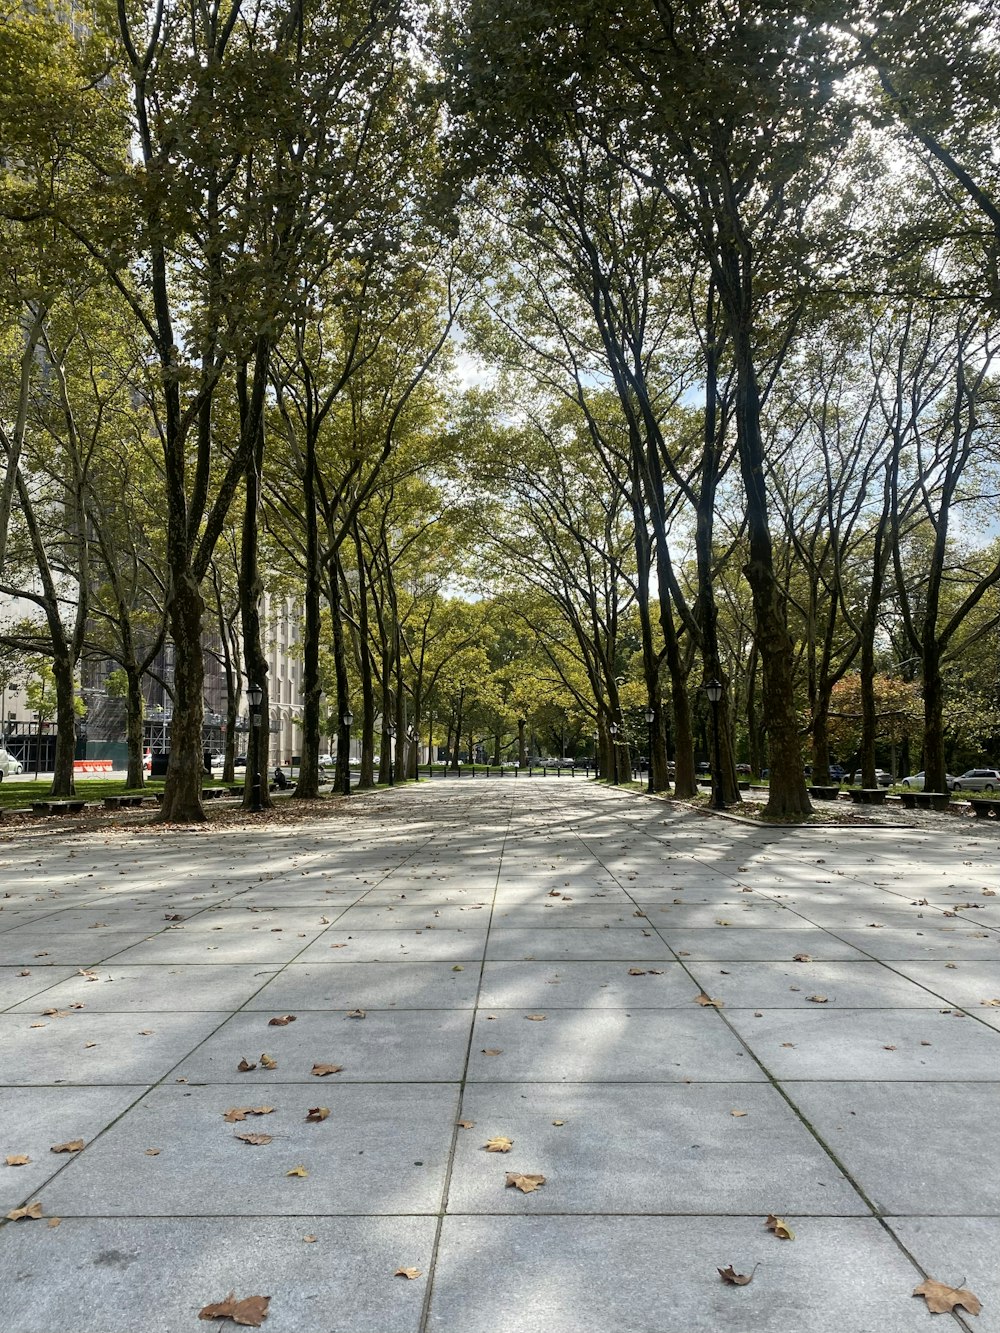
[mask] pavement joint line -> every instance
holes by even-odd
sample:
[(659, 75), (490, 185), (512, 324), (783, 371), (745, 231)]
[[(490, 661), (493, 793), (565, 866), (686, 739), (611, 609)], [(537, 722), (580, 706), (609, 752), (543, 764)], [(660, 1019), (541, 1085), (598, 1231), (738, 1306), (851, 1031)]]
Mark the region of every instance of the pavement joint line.
[(513, 819), (515, 794), (512, 790), (509, 801), (507, 820), (497, 859), (497, 867), (481, 958), (474, 1004), (472, 1008), (465, 1053), (455, 1106), (455, 1121), (452, 1128), (440, 1198), (440, 1207), (437, 1214), (424, 1293), (416, 1333), (426, 1333), (430, 1317), (444, 1220), (448, 1214), (448, 1205), (459, 1134), (463, 1132), (456, 1122), (463, 1117), (463, 1105), (474, 1038), (494, 912), (504, 863), (504, 857)]

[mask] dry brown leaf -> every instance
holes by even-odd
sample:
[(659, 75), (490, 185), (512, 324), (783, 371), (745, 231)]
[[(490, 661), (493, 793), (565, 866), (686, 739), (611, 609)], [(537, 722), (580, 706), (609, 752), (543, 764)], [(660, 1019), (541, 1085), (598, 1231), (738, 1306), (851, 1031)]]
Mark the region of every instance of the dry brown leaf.
[(256, 1063), (249, 1062), (245, 1059), (241, 1059), (237, 1067), (238, 1072), (248, 1072), (253, 1070), (257, 1067)]
[(812, 956), (807, 953), (800, 953), (793, 956), (793, 961), (802, 962), (807, 962), (812, 961)]
[(51, 1146), (50, 1151), (54, 1153), (75, 1153), (81, 1151), (85, 1145), (84, 1140), (80, 1139), (76, 1139)]
[(722, 926), (730, 926), (731, 924), (730, 920), (715, 918), (715, 924)]
[(565, 1121), (561, 1120), (554, 1120), (551, 1122), (553, 1126), (560, 1127), (565, 1125)]
[(15, 1154), (9, 1155), (5, 1158), (6, 1165), (13, 1167), (29, 1164), (31, 1160), (29, 1155)]
[(222, 1301), (207, 1305), (199, 1313), (199, 1319), (206, 1320), (221, 1318), (230, 1318), (235, 1323), (246, 1326), (259, 1327), (268, 1314), (269, 1296), (254, 1296), (237, 1300), (233, 1291)]
[(53, 1217), (48, 1220), (47, 1224), (49, 1228), (54, 1228), (58, 1227), (61, 1223), (62, 1218), (58, 1217)]
[(412, 1281), (422, 1275), (420, 1270), (414, 1267), (401, 1267), (394, 1272), (394, 1276), (401, 1276)]
[(525, 1017), (529, 1021), (545, 1021), (547, 1015), (539, 1014), (530, 1014)]
[(61, 1017), (70, 1016), (70, 1010), (62, 1010), (55, 1008), (50, 1008), (42, 1011), (41, 1010), (42, 1016), (51, 1017)]
[(317, 1236), (312, 1234), (308, 1234), (302, 1238), (305, 1243), (315, 1243), (317, 1240)]
[(308, 1109), (306, 1119), (307, 1122), (318, 1123), (323, 1121), (330, 1116), (330, 1108), (318, 1106)]
[(794, 1240), (794, 1233), (788, 1224), (781, 1218), (774, 1215), (768, 1215), (765, 1222), (765, 1227), (776, 1235), (779, 1239)]
[(267, 1026), (286, 1026), (297, 1020), (297, 1016), (290, 1014), (270, 1018)]
[(145, 1150), (145, 1155), (153, 1157), (160, 1155), (161, 1150), (158, 1148), (149, 1148)]
[(95, 1042), (85, 1042), (84, 1045), (84, 1049), (89, 1049), (93, 1048), (98, 1044)]
[(720, 999), (712, 999), (704, 992), (700, 992), (694, 997), (695, 1002), (704, 1007), (713, 1007), (720, 1008), (724, 1007), (724, 1002)]
[(222, 1114), (225, 1122), (232, 1123), (243, 1121), (247, 1115), (255, 1115), (259, 1116), (273, 1113), (274, 1107), (262, 1106), (260, 1107), (236, 1107), (230, 1108)]
[(277, 1069), (277, 1061), (269, 1055), (263, 1052), (260, 1057), (260, 1064), (263, 1069), (272, 1070)]
[(980, 1300), (969, 1290), (962, 1288), (958, 1289), (950, 1287), (932, 1278), (928, 1278), (913, 1290), (912, 1295), (923, 1296), (930, 1311), (936, 1313), (949, 1313), (957, 1306), (962, 1306), (969, 1314), (978, 1315), (982, 1309)]
[(285, 1173), (287, 1177), (308, 1177), (308, 1170), (302, 1165), (298, 1165)]
[(639, 976), (646, 975), (646, 971), (644, 969), (634, 968), (629, 968), (627, 975), (632, 976)]
[(483, 1146), (487, 1152), (500, 1152), (504, 1153), (509, 1152), (513, 1145), (513, 1141), (507, 1137), (503, 1136), (496, 1136), (487, 1141)]
[(456, 1122), (457, 1126), (462, 1129), (470, 1129), (475, 1127), (475, 1122), (468, 1120), (461, 1120)]
[(40, 1201), (35, 1202), (22, 1208), (16, 1208), (6, 1214), (6, 1219), (10, 1221), (16, 1221), (26, 1219), (39, 1219), (42, 1215), (42, 1205)]
[(736, 1272), (731, 1265), (725, 1269), (719, 1268), (718, 1271), (723, 1282), (730, 1285), (741, 1286), (749, 1284), (752, 1280), (754, 1274), (741, 1274)]
[(988, 999), (980, 1000), (980, 1005), (988, 1007), (1000, 1007), (1000, 998), (992, 998)]
[(731, 1117), (737, 1118), (744, 1117), (748, 1115), (748, 1111), (737, 1109), (732, 1109), (730, 1113)]
[(310, 1072), (313, 1076), (322, 1077), (341, 1072), (343, 1067), (332, 1064), (314, 1063)]
[(273, 1140), (271, 1135), (246, 1131), (235, 1134), (236, 1138), (252, 1146), (262, 1146), (271, 1143)]
[(828, 1003), (828, 997), (823, 995), (816, 994), (805, 997), (808, 1001), (819, 1004), (823, 1004)]
[(483, 1048), (481, 1053), (487, 1056), (497, 1056), (502, 1053), (502, 1048)]
[(543, 1174), (527, 1174), (508, 1172), (506, 1176), (506, 1186), (516, 1188), (524, 1193), (533, 1192), (546, 1182)]
[(362, 1019), (366, 1018), (366, 1010), (359, 1008), (347, 1012), (347, 1017), (353, 1019)]

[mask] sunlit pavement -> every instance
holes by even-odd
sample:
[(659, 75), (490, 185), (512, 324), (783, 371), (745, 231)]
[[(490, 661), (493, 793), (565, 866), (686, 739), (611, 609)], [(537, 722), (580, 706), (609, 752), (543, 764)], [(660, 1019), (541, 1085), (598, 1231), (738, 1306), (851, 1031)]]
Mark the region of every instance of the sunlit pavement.
[[(975, 1329), (1000, 1331), (1000, 1156), (995, 1150), (1000, 1099), (1000, 854), (992, 828), (761, 830), (586, 783), (507, 779), (441, 781), (358, 797), (323, 821), (207, 831), (5, 831), (0, 851), (0, 1158), (27, 1157), (25, 1165), (0, 1165), (3, 1213), (40, 1202), (42, 1214), (0, 1226), (0, 1328), (6, 1333), (168, 1333), (205, 1328), (197, 1312), (226, 1297), (270, 1296), (267, 1333), (686, 1333), (690, 1330), (877, 1333), (955, 1325), (910, 1295), (925, 1275), (972, 1290), (984, 1304)], [(770, 1213), (785, 1219), (795, 1238), (783, 1241), (764, 1226)], [(505, 1183), (508, 1173), (545, 1180), (527, 1193)], [(725, 1286), (716, 1270), (730, 1265), (753, 1282)], [(82, 1138), (82, 1152), (51, 1151)]]

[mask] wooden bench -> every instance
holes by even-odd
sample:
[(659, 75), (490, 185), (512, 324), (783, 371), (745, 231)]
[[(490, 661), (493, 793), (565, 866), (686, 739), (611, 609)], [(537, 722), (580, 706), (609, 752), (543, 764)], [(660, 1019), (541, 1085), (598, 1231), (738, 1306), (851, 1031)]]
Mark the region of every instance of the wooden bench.
[(144, 799), (142, 795), (118, 795), (116, 796), (105, 796), (103, 799), (103, 805), (106, 810), (110, 810), (141, 807)]
[(969, 802), (977, 819), (986, 819), (991, 818), (1000, 819), (1000, 800), (995, 799), (970, 797)]
[(58, 815), (69, 813), (78, 813), (83, 811), (86, 805), (86, 801), (82, 799), (71, 799), (67, 800), (57, 800), (32, 802), (32, 811), (37, 814)]
[(853, 803), (869, 805), (884, 805), (886, 797), (886, 789), (879, 787), (874, 789), (854, 788), (849, 789), (849, 794)]
[(839, 798), (840, 790), (839, 786), (835, 786), (817, 785), (806, 788), (811, 798), (822, 800), (830, 800), (835, 801)]

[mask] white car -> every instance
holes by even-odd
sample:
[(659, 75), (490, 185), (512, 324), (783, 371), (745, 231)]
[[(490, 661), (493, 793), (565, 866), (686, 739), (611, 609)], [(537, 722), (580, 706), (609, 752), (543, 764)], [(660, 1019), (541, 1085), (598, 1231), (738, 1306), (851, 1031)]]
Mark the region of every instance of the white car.
[(0, 748), (0, 781), (6, 776), (18, 775), (22, 773), (22, 763), (11, 755), (5, 748)]
[[(923, 790), (925, 786), (925, 771), (922, 770), (917, 773), (903, 778), (900, 783), (904, 787), (915, 790)], [(956, 780), (952, 775), (946, 774), (946, 786), (949, 790)]]
[(332, 768), (336, 766), (336, 756), (326, 753), (320, 753), (318, 760), (319, 769)]
[(969, 770), (962, 775), (953, 779), (950, 785), (952, 790), (964, 790), (992, 792), (1000, 789), (1000, 770), (982, 768)]

